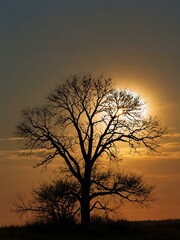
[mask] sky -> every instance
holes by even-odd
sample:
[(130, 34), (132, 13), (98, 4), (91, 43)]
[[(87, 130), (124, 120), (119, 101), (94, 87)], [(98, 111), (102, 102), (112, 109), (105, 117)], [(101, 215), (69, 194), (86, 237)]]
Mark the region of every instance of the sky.
[(158, 116), (162, 125), (168, 127), (168, 133), (161, 143), (160, 151), (153, 156), (130, 156), (125, 154), (122, 164), (125, 168), (133, 170), (143, 174), (148, 183), (156, 184), (156, 200), (151, 203), (151, 207), (147, 209), (128, 204), (121, 208), (122, 216), (130, 220), (159, 219), (173, 219), (180, 218), (180, 192), (178, 188), (180, 181), (180, 96), (179, 92), (180, 86), (180, 16), (179, 12), (180, 6), (180, 0), (153, 0), (149, 1), (139, 0), (39, 0), (0, 0), (0, 190), (1, 194), (0, 203), (0, 225), (18, 224), (20, 221), (16, 214), (11, 212), (12, 205), (17, 193), (25, 192), (29, 194), (32, 188), (43, 181), (47, 181), (53, 177), (54, 166), (49, 166), (46, 171), (33, 168), (34, 160), (21, 155), (21, 147), (14, 134), (22, 109), (43, 104), (47, 95), (54, 89), (55, 84), (61, 82), (63, 78), (73, 74), (80, 74), (91, 73), (95, 75), (102, 74), (111, 77), (118, 88), (128, 88), (141, 95), (147, 103), (148, 114)]

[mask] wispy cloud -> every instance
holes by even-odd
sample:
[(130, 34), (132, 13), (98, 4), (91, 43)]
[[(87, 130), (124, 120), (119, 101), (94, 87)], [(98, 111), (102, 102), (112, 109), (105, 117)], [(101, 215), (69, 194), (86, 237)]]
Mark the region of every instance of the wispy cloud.
[(18, 141), (23, 139), (24, 138), (16, 137), (10, 137), (8, 138), (0, 138), (0, 141)]
[(1, 150), (0, 153), (0, 162), (11, 161), (15, 161), (20, 160), (25, 157), (23, 153), (24, 153), (23, 150)]
[(169, 133), (165, 135), (165, 137), (172, 138), (179, 138), (180, 137), (180, 133)]
[(20, 160), (26, 158), (30, 156), (31, 158), (35, 158), (37, 160), (41, 158), (39, 154), (49, 152), (47, 149), (46, 149), (38, 148), (40, 149), (35, 149), (31, 151), (29, 150), (0, 150), (0, 161), (11, 160), (11, 161), (15, 161)]

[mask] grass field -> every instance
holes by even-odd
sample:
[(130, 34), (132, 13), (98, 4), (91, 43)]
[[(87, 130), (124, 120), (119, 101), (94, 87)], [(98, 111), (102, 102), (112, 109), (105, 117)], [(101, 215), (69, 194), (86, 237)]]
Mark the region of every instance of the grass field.
[(29, 225), (21, 227), (16, 226), (2, 227), (0, 229), (0, 240), (21, 240), (25, 239), (30, 240), (92, 240), (102, 239), (109, 240), (155, 240), (153, 239), (162, 240), (180, 240), (180, 220), (168, 220), (164, 221), (153, 221), (131, 222), (125, 221), (105, 223), (97, 223), (90, 226), (84, 227), (77, 225), (66, 226), (40, 225)]

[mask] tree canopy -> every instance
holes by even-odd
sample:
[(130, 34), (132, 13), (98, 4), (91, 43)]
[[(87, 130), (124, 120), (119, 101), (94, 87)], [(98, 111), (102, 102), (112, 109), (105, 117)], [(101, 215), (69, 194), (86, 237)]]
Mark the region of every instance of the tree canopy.
[(37, 164), (37, 166), (47, 166), (54, 158), (58, 157), (62, 160), (66, 167), (66, 172), (79, 184), (80, 192), (76, 197), (79, 203), (81, 210), (81, 222), (85, 224), (90, 223), (90, 212), (94, 209), (108, 209), (107, 202), (103, 200), (109, 196), (117, 196), (120, 200), (124, 199), (141, 204), (147, 203), (151, 198), (151, 194), (153, 187), (144, 183), (143, 178), (133, 173), (123, 173), (119, 168), (115, 169), (112, 167), (113, 163), (118, 164), (120, 161), (121, 143), (125, 144), (131, 149), (138, 151), (138, 148), (143, 147), (150, 151), (155, 151), (158, 146), (158, 139), (164, 134), (165, 130), (160, 125), (156, 117), (148, 117), (143, 115), (144, 107), (144, 103), (141, 97), (128, 90), (116, 89), (113, 85), (112, 80), (103, 76), (95, 77), (90, 74), (81, 76), (75, 75), (67, 79), (62, 83), (58, 85), (47, 98), (47, 102), (44, 106), (31, 108), (27, 109), (22, 112), (22, 120), (17, 127), (17, 135), (22, 137), (27, 150), (31, 154), (35, 149), (42, 159)]

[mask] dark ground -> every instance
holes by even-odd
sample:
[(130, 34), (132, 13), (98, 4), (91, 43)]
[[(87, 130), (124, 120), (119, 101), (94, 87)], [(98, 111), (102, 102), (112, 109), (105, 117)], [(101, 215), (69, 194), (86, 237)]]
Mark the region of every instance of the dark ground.
[(104, 223), (95, 223), (90, 226), (83, 227), (79, 225), (61, 225), (57, 226), (51, 225), (41, 225), (37, 224), (22, 226), (23, 227), (18, 226), (0, 227), (0, 240), (21, 240), (25, 239), (30, 240), (92, 240), (102, 239), (113, 240), (155, 240), (180, 240), (180, 220), (166, 220), (164, 221), (147, 221), (133, 222), (123, 221)]

